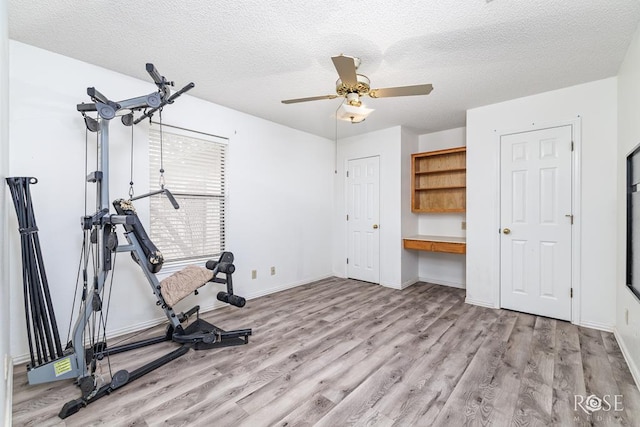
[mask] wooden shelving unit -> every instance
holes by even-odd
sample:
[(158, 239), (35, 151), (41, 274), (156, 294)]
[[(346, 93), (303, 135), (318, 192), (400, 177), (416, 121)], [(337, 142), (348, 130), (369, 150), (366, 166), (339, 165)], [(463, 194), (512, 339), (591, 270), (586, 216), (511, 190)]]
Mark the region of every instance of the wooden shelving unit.
[(458, 147), (456, 148), (412, 154), (412, 212), (420, 213), (466, 212), (466, 147)]

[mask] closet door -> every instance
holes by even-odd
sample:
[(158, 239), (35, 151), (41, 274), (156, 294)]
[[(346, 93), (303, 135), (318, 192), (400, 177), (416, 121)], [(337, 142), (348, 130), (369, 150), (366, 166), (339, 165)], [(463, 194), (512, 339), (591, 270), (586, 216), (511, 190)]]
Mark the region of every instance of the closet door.
[(501, 307), (563, 320), (571, 320), (572, 223), (571, 162), (572, 126), (563, 126), (501, 136)]
[(348, 160), (347, 187), (347, 225), (348, 241), (347, 277), (379, 284), (379, 265), (380, 261), (379, 250), (379, 156)]

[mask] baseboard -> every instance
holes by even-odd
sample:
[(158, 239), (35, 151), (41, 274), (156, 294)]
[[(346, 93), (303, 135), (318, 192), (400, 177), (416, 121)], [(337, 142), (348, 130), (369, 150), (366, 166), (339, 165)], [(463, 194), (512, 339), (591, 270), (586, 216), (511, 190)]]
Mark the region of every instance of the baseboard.
[(401, 289), (405, 289), (421, 281), (419, 278), (415, 278), (405, 282), (402, 284), (401, 285)]
[(605, 324), (597, 322), (585, 321), (580, 321), (579, 326), (595, 329), (607, 332), (612, 332), (614, 331), (614, 327), (613, 325)]
[[(110, 331), (107, 335), (107, 340), (114, 339), (128, 334), (133, 333), (165, 323), (168, 319), (164, 316), (145, 321)], [(260, 297), (279, 292), (299, 286), (328, 278), (334, 275), (329, 274), (301, 281), (293, 282), (288, 284), (242, 295), (248, 300), (254, 299)], [(228, 305), (224, 303), (216, 300), (211, 304), (200, 306), (200, 312), (205, 313)], [(30, 355), (27, 353), (13, 357), (13, 365), (18, 365), (30, 362)]]
[(624, 358), (628, 366), (637, 387), (640, 387), (640, 370), (631, 356), (625, 342), (619, 334), (617, 328), (613, 329), (614, 336), (620, 348)]
[(6, 354), (5, 357), (5, 387), (6, 385), (4, 408), (4, 426), (12, 426), (12, 406), (13, 384), (13, 363), (12, 359), (10, 355)]
[(315, 278), (311, 278), (300, 281), (298, 281), (283, 285), (273, 288), (264, 289), (257, 292), (253, 292), (243, 296), (248, 300), (249, 300), (279, 292), (307, 284), (326, 279), (335, 276), (332, 274), (327, 274)]
[(466, 285), (464, 283), (452, 282), (436, 278), (420, 277), (418, 280), (422, 282), (430, 283), (440, 285), (452, 287), (462, 289), (466, 289)]
[(492, 303), (480, 300), (476, 300), (471, 298), (466, 297), (468, 298), (465, 298), (465, 303), (469, 303), (468, 304), (480, 306), (488, 308), (495, 309), (500, 308), (498, 307), (497, 307)]

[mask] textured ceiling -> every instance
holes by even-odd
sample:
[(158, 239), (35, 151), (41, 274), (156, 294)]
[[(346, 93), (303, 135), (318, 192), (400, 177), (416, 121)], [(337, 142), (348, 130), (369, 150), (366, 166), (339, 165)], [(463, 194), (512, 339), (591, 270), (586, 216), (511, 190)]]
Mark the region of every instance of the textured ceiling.
[(421, 134), (465, 125), (466, 109), (616, 75), (640, 18), (640, 3), (636, 0), (527, 0), (440, 0), (406, 1), (384, 0), (352, 1), (238, 0), (230, 2), (185, 0), (61, 0), (37, 1), (9, 0), (9, 38), (149, 81), (143, 64), (153, 62), (161, 73), (181, 86), (191, 81), (197, 84), (191, 95), (298, 129), (333, 139), (336, 131), (335, 112), (341, 99), (283, 105), (280, 100), (334, 93), (337, 76), (330, 57), (343, 53), (361, 58), (359, 72), (370, 77), (373, 88), (432, 83), (435, 90), (428, 96), (376, 99), (364, 98), (367, 107), (377, 110), (361, 124), (340, 123), (337, 129), (339, 138), (403, 124)]

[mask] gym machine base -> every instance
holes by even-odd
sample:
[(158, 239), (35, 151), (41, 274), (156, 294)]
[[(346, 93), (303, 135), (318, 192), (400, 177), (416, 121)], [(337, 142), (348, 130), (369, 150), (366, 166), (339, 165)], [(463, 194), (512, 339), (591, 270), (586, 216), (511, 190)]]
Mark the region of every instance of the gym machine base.
[[(119, 199), (112, 202), (117, 214), (111, 214), (109, 204), (109, 122), (122, 110), (130, 110), (120, 118), (124, 126), (133, 126), (175, 101), (178, 96), (194, 87), (193, 82), (171, 95), (169, 87), (174, 84), (160, 75), (151, 63), (145, 67), (158, 88), (157, 92), (114, 103), (94, 88), (88, 88), (87, 92), (93, 102), (78, 104), (77, 109), (83, 116), (88, 131), (97, 133), (98, 169), (87, 176), (87, 181), (96, 184), (96, 212), (80, 219), (84, 234), (82, 279), (83, 283), (80, 311), (66, 347), (62, 349), (41, 255), (29, 186), (38, 182), (32, 177), (7, 177), (18, 219), (21, 238), (23, 273), (23, 286), (29, 345), (31, 356), (27, 374), (30, 385), (74, 378), (81, 391), (81, 397), (67, 402), (58, 414), (64, 419), (88, 405), (150, 372), (186, 354), (190, 349), (203, 350), (247, 344), (253, 330), (245, 329), (226, 331), (199, 318), (199, 305), (179, 315), (172, 309), (175, 304), (207, 283), (226, 284), (226, 292), (217, 293), (217, 300), (242, 308), (247, 301), (233, 292), (232, 275), (235, 270), (233, 253), (224, 251), (218, 260), (207, 261), (206, 267), (190, 266), (160, 281), (156, 276), (162, 266), (163, 256), (150, 240), (135, 211), (131, 201), (159, 194), (167, 196), (175, 209), (179, 208), (177, 201), (166, 188), (127, 200)], [(156, 304), (163, 309), (169, 322), (166, 332), (160, 336), (110, 348), (106, 345), (106, 335), (96, 338), (95, 324), (106, 329), (106, 321), (103, 315), (103, 300), (105, 284), (115, 261), (115, 253), (128, 252), (143, 272), (156, 298)], [(95, 373), (97, 365), (104, 357), (172, 340), (180, 347), (132, 371), (122, 370), (112, 373), (110, 382), (99, 386)], [(122, 226), (128, 244), (119, 246), (116, 228)], [(182, 325), (195, 313), (196, 319), (187, 326)], [(139, 118), (133, 119), (136, 111), (144, 111)], [(91, 275), (88, 270), (90, 265), (95, 266)], [(95, 119), (86, 114), (96, 112)]]

